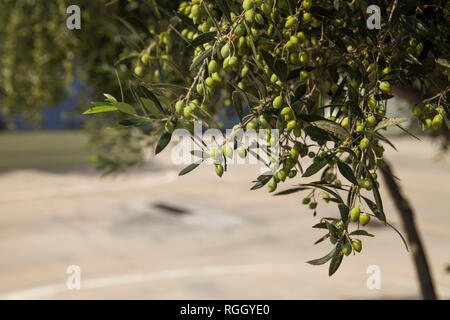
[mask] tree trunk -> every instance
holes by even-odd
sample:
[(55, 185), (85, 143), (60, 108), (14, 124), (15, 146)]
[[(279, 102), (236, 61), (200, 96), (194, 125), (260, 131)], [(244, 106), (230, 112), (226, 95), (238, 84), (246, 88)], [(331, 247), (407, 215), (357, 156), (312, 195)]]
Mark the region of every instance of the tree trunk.
[(433, 280), (430, 271), (420, 236), (415, 224), (414, 217), (414, 213), (407, 199), (403, 195), (400, 186), (394, 177), (390, 164), (385, 159), (385, 165), (381, 167), (382, 175), (387, 187), (400, 215), (409, 245), (413, 255), (416, 271), (420, 284), (421, 291), (423, 299), (428, 300), (436, 300), (437, 298), (434, 288)]

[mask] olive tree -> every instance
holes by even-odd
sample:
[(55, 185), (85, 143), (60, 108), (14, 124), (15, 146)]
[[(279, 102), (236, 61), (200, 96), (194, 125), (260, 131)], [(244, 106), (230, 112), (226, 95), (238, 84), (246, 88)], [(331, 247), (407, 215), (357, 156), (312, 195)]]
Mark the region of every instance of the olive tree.
[[(131, 63), (136, 76), (129, 87), (135, 102), (108, 94), (106, 101), (96, 102), (84, 113), (121, 112), (129, 117), (119, 122), (118, 127), (138, 127), (159, 137), (156, 149), (157, 154), (169, 144), (174, 130), (183, 126), (195, 140), (194, 121), (200, 122), (203, 128), (223, 128), (219, 120), (222, 115), (233, 111), (240, 120), (232, 132), (264, 131), (264, 138), (267, 142), (267, 172), (255, 179), (253, 189), (264, 188), (279, 195), (307, 192), (302, 202), (316, 215), (319, 201), (336, 207), (337, 217), (322, 217), (313, 228), (324, 229), (324, 235), (315, 242), (330, 241), (332, 249), (325, 256), (307, 262), (314, 265), (329, 263), (329, 276), (336, 272), (345, 257), (362, 251), (362, 237), (373, 237), (364, 227), (374, 219), (395, 229), (406, 244), (406, 239), (388, 222), (380, 192), (379, 176), (381, 172), (395, 184), (383, 155), (385, 146), (396, 148), (383, 133), (386, 128), (395, 126), (414, 136), (402, 125), (408, 119), (388, 117), (388, 102), (393, 96), (393, 87), (404, 86), (420, 91), (425, 97), (411, 104), (411, 111), (424, 130), (447, 131), (449, 83), (449, 3), (445, 1), (383, 1), (267, 0), (194, 0), (181, 3), (178, 9), (167, 23), (160, 23), (156, 35), (147, 41), (144, 47)], [(219, 146), (200, 141), (201, 150), (192, 150), (196, 159), (179, 174), (187, 174), (203, 163), (212, 162), (217, 175), (221, 176), (231, 169), (227, 164), (234, 155), (244, 157), (254, 154), (258, 145), (242, 145), (238, 134), (230, 134)], [(370, 28), (367, 20), (380, 18), (380, 28)], [(375, 11), (366, 10), (374, 4), (381, 10)], [(279, 139), (272, 139), (275, 131), (279, 133)], [(288, 180), (287, 189), (279, 190)], [(434, 298), (431, 292), (426, 298)], [(401, 193), (392, 193), (401, 198)]]

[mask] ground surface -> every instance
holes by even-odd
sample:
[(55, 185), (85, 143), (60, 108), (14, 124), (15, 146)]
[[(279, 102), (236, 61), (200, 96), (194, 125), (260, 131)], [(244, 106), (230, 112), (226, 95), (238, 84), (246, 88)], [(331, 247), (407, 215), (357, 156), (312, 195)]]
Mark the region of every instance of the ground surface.
[[(236, 166), (219, 181), (212, 167), (198, 168), (195, 173), (182, 177), (176, 177), (180, 167), (164, 164), (169, 155), (166, 151), (163, 156), (150, 162), (149, 166), (123, 176), (101, 178), (98, 173), (82, 170), (62, 173), (36, 170), (12, 170), (0, 174), (0, 298), (75, 299), (83, 298), (168, 299), (338, 299), (420, 298), (411, 256), (393, 230), (374, 224), (367, 229), (377, 237), (363, 239), (363, 254), (345, 258), (341, 269), (330, 279), (327, 274), (327, 266), (317, 267), (307, 265), (305, 261), (325, 255), (331, 248), (330, 243), (312, 244), (324, 231), (310, 229), (319, 220), (300, 204), (301, 194), (273, 198), (264, 190), (249, 192), (250, 182), (258, 173), (258, 167)], [(417, 218), (430, 260), (435, 281), (441, 298), (450, 299), (450, 273), (445, 271), (450, 263), (450, 218), (447, 199), (450, 195), (450, 160), (439, 158), (436, 148), (410, 139), (395, 140), (400, 152), (387, 151), (407, 195), (417, 212)], [(81, 290), (68, 290), (66, 270), (71, 264), (81, 267)], [(365, 272), (370, 265), (378, 265), (381, 272), (381, 290), (369, 290), (365, 284), (369, 275)], [(390, 199), (386, 196), (385, 205), (389, 220), (401, 228), (398, 217)], [(333, 206), (319, 203), (319, 215), (337, 216)], [(27, 159), (13, 156), (16, 164)], [(167, 210), (167, 205), (183, 211)]]

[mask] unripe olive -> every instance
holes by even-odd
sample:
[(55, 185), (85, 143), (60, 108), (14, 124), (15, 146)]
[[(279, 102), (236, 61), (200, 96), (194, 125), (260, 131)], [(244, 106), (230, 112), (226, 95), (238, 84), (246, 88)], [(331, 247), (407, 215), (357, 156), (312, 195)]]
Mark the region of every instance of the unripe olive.
[(352, 242), (352, 246), (355, 251), (357, 252), (361, 252), (362, 248), (362, 244), (361, 240), (357, 239), (354, 239)]
[(280, 109), (283, 104), (283, 98), (280, 96), (279, 96), (275, 98), (273, 102), (273, 107), (276, 109)]
[(219, 177), (222, 177), (224, 170), (223, 166), (221, 164), (217, 164), (215, 169), (216, 173)]
[(299, 54), (299, 61), (304, 64), (305, 64), (309, 61), (309, 57), (308, 53), (304, 52), (303, 52)]
[(242, 6), (244, 10), (248, 10), (252, 8), (253, 8), (253, 0), (244, 0)]
[(241, 71), (241, 77), (244, 78), (246, 77), (249, 71), (249, 70), (248, 66), (244, 66)]
[(379, 85), (380, 90), (387, 94), (391, 93), (391, 88), (390, 83), (386, 81), (382, 81)]
[(341, 123), (341, 126), (345, 128), (348, 128), (349, 126), (349, 119), (350, 118), (347, 117), (343, 118), (343, 119)]
[(253, 23), (253, 22), (255, 18), (255, 11), (252, 9), (250, 9), (246, 11), (244, 17), (245, 15), (245, 20), (249, 23)]
[(420, 118), (422, 115), (422, 108), (418, 105), (416, 105), (414, 106), (412, 111), (414, 115), (418, 118)]
[(256, 120), (254, 119), (249, 122), (248, 122), (246, 127), (247, 131), (256, 130), (258, 128), (258, 124)]
[(195, 18), (199, 17), (200, 13), (200, 9), (198, 5), (196, 5), (196, 4), (192, 6), (191, 9), (191, 13), (194, 18)]
[(141, 57), (141, 62), (146, 65), (148, 63), (149, 59), (149, 55), (148, 53), (144, 53)]
[(361, 150), (365, 150), (369, 147), (370, 143), (370, 140), (368, 138), (364, 137), (361, 141), (360, 144), (360, 148)]
[(289, 16), (287, 19), (285, 24), (285, 28), (289, 29), (293, 27), (294, 27), (295, 23), (297, 20), (295, 16)]
[(304, 0), (302, 4), (302, 5), (305, 10), (309, 10), (312, 6), (312, 0)]
[(322, 197), (325, 202), (328, 203), (330, 201), (330, 197), (328, 193), (324, 193)]
[(349, 256), (351, 254), (352, 250), (352, 246), (350, 244), (346, 242), (346, 243), (342, 245), (342, 250), (343, 254), (346, 254), (344, 255)]
[(208, 70), (210, 74), (214, 73), (218, 71), (218, 65), (216, 61), (215, 60), (211, 60), (208, 65)]
[(359, 217), (359, 221), (363, 227), (364, 226), (367, 225), (370, 221), (370, 215), (369, 215), (365, 213), (361, 213)]
[(306, 23), (310, 22), (312, 20), (312, 16), (309, 12), (305, 12), (303, 15), (303, 22)]
[(294, 129), (297, 125), (297, 124), (296, 120), (292, 120), (288, 122), (286, 126), (287, 130), (290, 131)]
[(310, 197), (306, 197), (302, 200), (302, 204), (306, 205), (310, 203), (311, 199)]
[(277, 181), (276, 183), (275, 179), (271, 179), (268, 184), (268, 191), (270, 192), (274, 192), (276, 190), (277, 186)]
[(438, 130), (442, 127), (444, 118), (439, 114), (438, 114), (433, 118), (432, 123), (432, 127), (434, 130)]
[(375, 98), (374, 97), (370, 97), (368, 101), (368, 105), (371, 110), (374, 110), (377, 105), (377, 102)]
[(169, 133), (173, 133), (173, 132), (175, 128), (175, 123), (171, 121), (167, 121), (165, 125), (165, 130)]
[(214, 80), (210, 77), (209, 77), (205, 79), (205, 83), (208, 87), (213, 88), (214, 86)]
[(258, 12), (255, 16), (255, 21), (260, 25), (264, 25), (265, 22), (263, 16), (259, 13)]
[(270, 80), (272, 83), (276, 83), (278, 80), (278, 78), (274, 72), (271, 76)]
[(309, 73), (306, 71), (302, 70), (300, 73), (300, 78), (303, 82), (305, 80), (309, 77)]
[(137, 76), (141, 76), (143, 73), (143, 68), (140, 66), (136, 66), (134, 70), (134, 72)]
[(230, 54), (230, 48), (229, 44), (225, 44), (221, 49), (221, 54), (224, 59), (228, 57)]
[(193, 110), (192, 109), (190, 105), (188, 106), (186, 106), (183, 111), (183, 114), (185, 118), (190, 118)]
[(313, 210), (317, 208), (317, 202), (311, 202), (309, 205), (309, 209)]
[(351, 220), (355, 222), (358, 221), (360, 214), (360, 208), (358, 207), (353, 207), (350, 211), (350, 216)]
[(238, 147), (237, 151), (240, 158), (245, 158), (247, 154), (247, 150), (242, 146)]
[(235, 56), (234, 56), (230, 58), (229, 62), (229, 66), (231, 67), (235, 67), (237, 66), (239, 62), (237, 57)]
[(184, 104), (185, 103), (181, 100), (180, 100), (176, 102), (175, 107), (176, 112), (180, 114), (183, 112)]
[(367, 123), (368, 127), (374, 127), (376, 124), (376, 120), (375, 116), (369, 116), (367, 119)]
[(292, 148), (290, 151), (290, 155), (292, 159), (297, 160), (298, 160), (300, 154), (298, 149), (297, 151), (295, 148)]
[(224, 153), (226, 157), (231, 158), (232, 158), (233, 154), (233, 148), (231, 146), (227, 145), (224, 150)]

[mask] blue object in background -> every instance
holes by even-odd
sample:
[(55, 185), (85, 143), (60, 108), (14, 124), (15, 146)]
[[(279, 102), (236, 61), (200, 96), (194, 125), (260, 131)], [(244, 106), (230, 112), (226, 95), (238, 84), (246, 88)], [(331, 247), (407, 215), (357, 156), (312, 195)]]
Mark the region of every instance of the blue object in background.
[[(87, 119), (74, 112), (70, 113), (79, 103), (79, 95), (82, 90), (85, 90), (84, 83), (76, 79), (72, 84), (68, 95), (65, 100), (55, 106), (44, 108), (42, 112), (42, 122), (38, 129), (56, 130), (73, 129), (79, 129)], [(36, 127), (26, 122), (23, 116), (18, 116), (15, 121), (15, 125), (18, 130), (28, 130), (37, 129)], [(92, 91), (88, 89), (86, 95), (88, 102)]]

